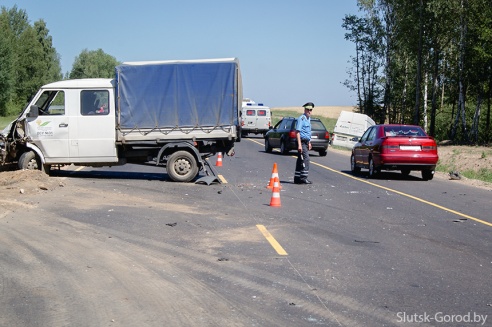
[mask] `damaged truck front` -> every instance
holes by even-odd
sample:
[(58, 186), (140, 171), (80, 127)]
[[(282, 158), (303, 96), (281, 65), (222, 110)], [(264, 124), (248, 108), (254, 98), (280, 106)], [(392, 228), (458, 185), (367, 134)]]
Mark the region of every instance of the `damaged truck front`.
[(219, 59), (125, 63), (116, 67), (115, 79), (88, 79), (60, 81), (43, 86), (16, 120), (4, 129), (0, 138), (0, 165), (15, 164), (21, 169), (39, 169), (49, 173), (52, 168), (71, 164), (96, 167), (121, 165), (126, 163), (149, 164), (165, 167), (171, 180), (182, 182), (193, 181), (203, 170), (208, 176), (210, 169), (206, 158), (219, 152), (234, 155), (234, 143), (240, 140), (239, 122), (242, 94), (241, 77), (238, 60), (234, 58)]

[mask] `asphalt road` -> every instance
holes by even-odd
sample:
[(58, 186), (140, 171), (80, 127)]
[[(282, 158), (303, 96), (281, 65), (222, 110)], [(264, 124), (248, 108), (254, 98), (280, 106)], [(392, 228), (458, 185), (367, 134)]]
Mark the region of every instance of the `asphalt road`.
[[(331, 152), (324, 158), (313, 153), (310, 175), (313, 185), (292, 184), (296, 157), (263, 153), (263, 139), (252, 137), (238, 143), (235, 157), (223, 157), (223, 166), (215, 168), (225, 181), (221, 184), (181, 184), (168, 181), (166, 174), (155, 167), (129, 165), (110, 169), (85, 168), (77, 171), (62, 171), (57, 178), (63, 179), (67, 186), (36, 197), (27, 197), (23, 204), (0, 219), (0, 326), (492, 326), (492, 208), (490, 191), (470, 187), (448, 180), (423, 181), (417, 173), (404, 178), (398, 173), (383, 173), (378, 179), (368, 179), (364, 173), (354, 177), (349, 171), (348, 155)], [(266, 188), (276, 162), (281, 182), (281, 207), (269, 207), (272, 191)]]

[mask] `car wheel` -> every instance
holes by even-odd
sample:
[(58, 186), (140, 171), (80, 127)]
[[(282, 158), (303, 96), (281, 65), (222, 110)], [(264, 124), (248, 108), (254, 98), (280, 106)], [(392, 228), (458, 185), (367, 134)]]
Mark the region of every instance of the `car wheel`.
[(410, 174), (411, 170), (409, 169), (402, 169), (401, 172), (402, 175), (407, 176)]
[(319, 156), (322, 156), (323, 157), (327, 155), (327, 151), (326, 150), (323, 150), (319, 151)]
[(290, 150), (289, 151), (287, 144), (286, 146), (286, 141), (282, 140), (281, 142), (280, 149), (281, 154), (285, 154), (284, 155), (288, 154)]
[(427, 170), (422, 170), (421, 175), (422, 173), (422, 179), (426, 181), (428, 180), (432, 180), (434, 176), (434, 170), (426, 169)]
[(24, 170), (42, 170), (42, 166), (40, 161), (36, 155), (34, 151), (23, 152), (19, 159), (18, 164), (19, 169)]
[(375, 167), (374, 162), (372, 158), (370, 158), (369, 161), (369, 177), (372, 178), (373, 178), (378, 174), (379, 170)]
[(272, 152), (272, 148), (269, 142), (269, 140), (267, 137), (265, 140), (265, 152), (270, 153)]
[(351, 157), (351, 169), (352, 173), (359, 173), (361, 169), (360, 167), (356, 166), (355, 157), (353, 154)]

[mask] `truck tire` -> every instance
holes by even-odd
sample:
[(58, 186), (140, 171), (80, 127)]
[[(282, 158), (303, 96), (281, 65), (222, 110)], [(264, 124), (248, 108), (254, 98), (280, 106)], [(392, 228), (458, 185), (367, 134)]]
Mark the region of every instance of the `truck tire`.
[(169, 176), (173, 181), (178, 182), (190, 182), (197, 176), (198, 172), (198, 167), (197, 162), (195, 158), (190, 152), (181, 150), (173, 153), (168, 159), (166, 168)]
[(18, 168), (22, 170), (42, 170), (42, 166), (41, 162), (37, 156), (36, 155), (34, 151), (29, 151), (22, 153), (19, 159), (18, 164)]

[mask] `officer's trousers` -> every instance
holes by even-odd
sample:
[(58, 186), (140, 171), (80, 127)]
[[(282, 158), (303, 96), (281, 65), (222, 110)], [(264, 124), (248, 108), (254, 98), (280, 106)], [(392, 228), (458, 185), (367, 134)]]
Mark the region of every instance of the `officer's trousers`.
[(307, 179), (308, 175), (310, 162), (309, 151), (309, 147), (308, 142), (301, 141), (302, 148), (302, 152), (298, 153), (298, 157), (296, 163), (296, 168), (294, 178), (294, 183), (298, 183)]

